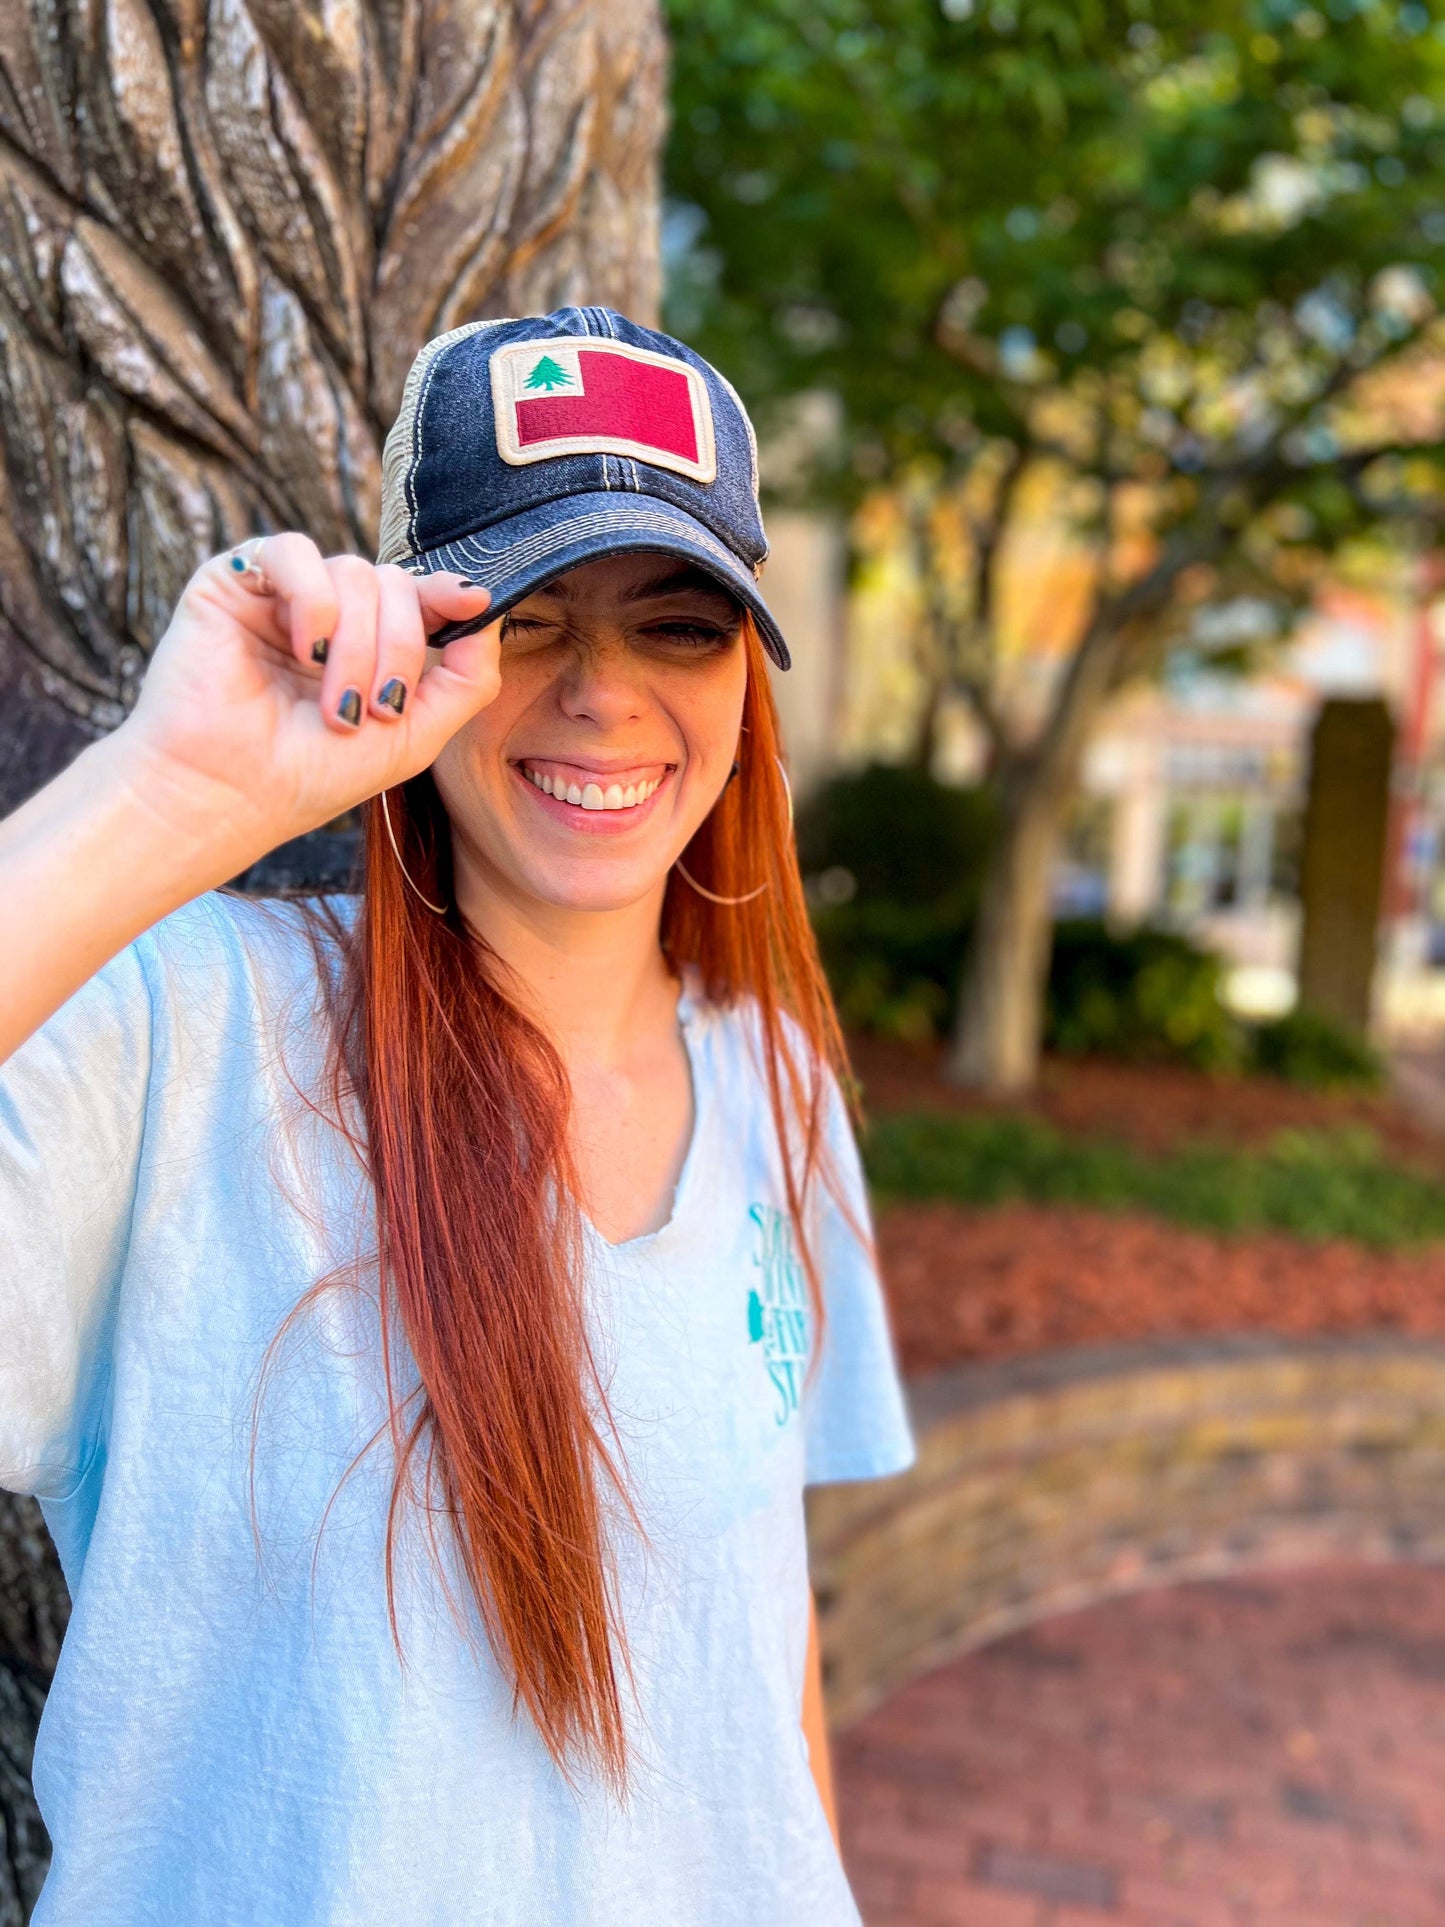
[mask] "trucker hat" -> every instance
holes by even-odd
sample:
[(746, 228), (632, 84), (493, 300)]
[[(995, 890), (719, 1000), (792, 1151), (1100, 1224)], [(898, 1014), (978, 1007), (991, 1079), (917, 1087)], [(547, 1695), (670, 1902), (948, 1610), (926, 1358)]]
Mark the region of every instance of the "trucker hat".
[(688, 346), (602, 306), (561, 308), (544, 317), (480, 321), (447, 332), (424, 345), (407, 375), (400, 410), (384, 445), (379, 559), (419, 572), (456, 571), (491, 590), (492, 603), (482, 617), (449, 625), (431, 639), (437, 646), (488, 624), (542, 584), (580, 563), (628, 551), (655, 551), (691, 562), (721, 583), (752, 612), (769, 656), (783, 670), (791, 664), (786, 643), (756, 584), (768, 549), (759, 507), (756, 439), (748, 415), (731, 384)]

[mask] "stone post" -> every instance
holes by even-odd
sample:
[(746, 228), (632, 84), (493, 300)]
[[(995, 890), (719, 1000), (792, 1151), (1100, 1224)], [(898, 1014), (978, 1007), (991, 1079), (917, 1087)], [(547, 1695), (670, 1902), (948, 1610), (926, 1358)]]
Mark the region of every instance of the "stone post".
[(1300, 866), (1302, 921), (1298, 970), (1300, 1007), (1334, 1018), (1362, 1036), (1369, 1028), (1387, 835), (1394, 726), (1383, 699), (1330, 699), (1323, 704), (1314, 731)]

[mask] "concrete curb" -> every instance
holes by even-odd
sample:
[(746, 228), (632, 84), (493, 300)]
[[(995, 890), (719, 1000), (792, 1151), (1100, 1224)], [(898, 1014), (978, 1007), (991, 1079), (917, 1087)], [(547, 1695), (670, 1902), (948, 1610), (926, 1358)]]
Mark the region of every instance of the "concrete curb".
[(1341, 1339), (1287, 1340), (1251, 1335), (1077, 1350), (955, 1369), (912, 1383), (909, 1399), (920, 1449), (917, 1466), (896, 1479), (816, 1489), (808, 1494), (809, 1527), (830, 1713), (841, 1729), (909, 1680), (952, 1657), (1043, 1618), (1149, 1586), (1338, 1558), (1445, 1561), (1445, 1342), (1388, 1335)]

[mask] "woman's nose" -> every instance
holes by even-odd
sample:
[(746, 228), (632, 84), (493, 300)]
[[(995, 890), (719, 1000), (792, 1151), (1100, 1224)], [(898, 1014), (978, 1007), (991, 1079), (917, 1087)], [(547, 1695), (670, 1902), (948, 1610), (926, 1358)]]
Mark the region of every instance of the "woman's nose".
[(575, 649), (561, 678), (559, 701), (564, 712), (573, 719), (588, 720), (603, 728), (633, 719), (643, 710), (645, 699), (635, 660), (624, 642), (591, 641)]

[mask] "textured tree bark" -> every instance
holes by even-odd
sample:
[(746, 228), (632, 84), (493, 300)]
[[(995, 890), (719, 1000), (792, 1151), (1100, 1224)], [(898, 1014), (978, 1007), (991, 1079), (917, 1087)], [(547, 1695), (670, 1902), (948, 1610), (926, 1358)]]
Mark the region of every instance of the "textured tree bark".
[(34, 1738), (69, 1614), (69, 1601), (55, 1553), (36, 1502), (0, 1494), (0, 1927), (22, 1927), (38, 1895), (49, 1861), (49, 1841), (31, 1793), (30, 1778)]
[(573, 300), (603, 301), (650, 320), (658, 300), (656, 159), (663, 123), (664, 40), (654, 0), (104, 0), (38, 0), (0, 10), (0, 691), (17, 693), (25, 727), (7, 721), (4, 746), (38, 737), (46, 753), (6, 757), (0, 806), (12, 806), (69, 749), (120, 721), (177, 594), (199, 559), (259, 528), (302, 527), (327, 550), (370, 551), (377, 529), (380, 447), (412, 355), (427, 337), (470, 318), (542, 311)]
[[(180, 588), (203, 557), (267, 527), (303, 528), (328, 551), (371, 552), (378, 519), (380, 448), (413, 353), (429, 336), (468, 320), (602, 301), (651, 322), (659, 297), (657, 162), (664, 122), (665, 42), (656, 0), (12, 0), (0, 17), (0, 811), (13, 807), (91, 740), (123, 719)], [(69, 1605), (37, 1507), (0, 1495), (0, 1927), (27, 1919), (49, 1854), (28, 1781), (34, 1734)], [(323, 840), (290, 847), (276, 874), (294, 886), (336, 872)]]

